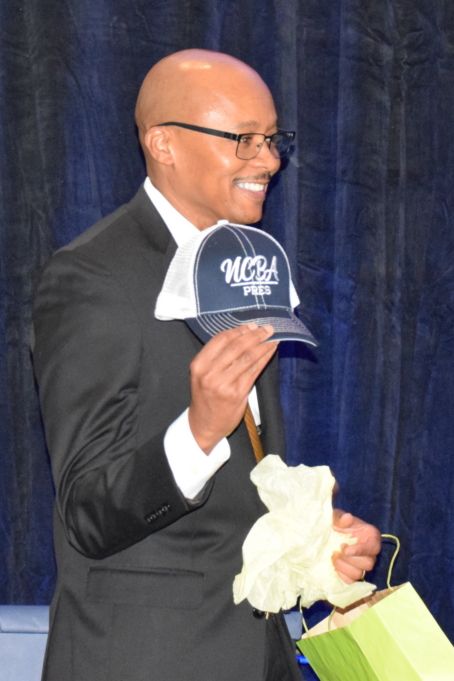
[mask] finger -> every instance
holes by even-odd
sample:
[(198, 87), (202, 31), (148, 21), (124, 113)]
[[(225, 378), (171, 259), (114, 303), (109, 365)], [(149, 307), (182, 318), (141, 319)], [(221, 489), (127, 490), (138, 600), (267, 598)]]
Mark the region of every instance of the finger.
[(191, 362), (190, 368), (192, 377), (200, 377), (217, 376), (230, 366), (236, 354), (240, 354), (245, 351), (248, 347), (260, 345), (258, 344), (269, 335), (269, 330), (262, 330), (255, 324), (244, 325), (218, 334), (210, 340)]
[(377, 541), (376, 539), (371, 537), (370, 540), (363, 542), (359, 542), (353, 545), (342, 545), (342, 554), (347, 557), (356, 556), (377, 556), (381, 549), (381, 544), (380, 540)]
[(350, 584), (351, 584), (359, 580), (353, 579), (351, 578), (346, 575), (336, 568), (336, 572), (338, 575), (345, 583)]
[(222, 350), (233, 341), (259, 328), (256, 323), (251, 323), (242, 325), (219, 333), (212, 337), (206, 344), (200, 352), (199, 355), (203, 355), (208, 359), (217, 357)]
[[(255, 357), (255, 361), (252, 361), (248, 367), (242, 372), (242, 375), (246, 377), (253, 377), (254, 382), (256, 380), (277, 350), (280, 342), (273, 342), (275, 343), (264, 344), (254, 353)], [(264, 351), (262, 353), (262, 346)]]
[(269, 348), (265, 354), (260, 357), (256, 362), (237, 375), (236, 381), (235, 383), (237, 388), (238, 394), (248, 396), (257, 379), (270, 361), (277, 349), (279, 343), (276, 343), (275, 345)]
[(255, 380), (270, 360), (273, 355), (276, 351), (278, 343), (260, 343), (253, 347), (249, 347), (233, 362), (228, 366), (221, 367), (224, 362), (219, 359), (212, 363), (209, 373), (212, 379), (217, 383), (224, 386), (225, 389), (232, 389), (233, 394), (237, 393), (240, 398), (244, 395), (244, 390), (250, 390), (246, 386)]
[(346, 578), (352, 581), (357, 581), (361, 579), (363, 575), (363, 572), (368, 571), (373, 568), (373, 559), (360, 558), (356, 559), (344, 560), (340, 552), (335, 552), (332, 557), (332, 561), (337, 573), (346, 581)]
[[(334, 500), (338, 493), (340, 489), (339, 483), (338, 483), (332, 470), (330, 468), (330, 472), (334, 480), (332, 492), (332, 503), (334, 503)], [(333, 510), (333, 523), (334, 521), (334, 508)]]
[(223, 345), (218, 354), (213, 358), (220, 370), (226, 369), (241, 359), (243, 361), (248, 358), (249, 353), (260, 346), (268, 346), (263, 342), (271, 337), (274, 333), (273, 327), (269, 325), (265, 325), (248, 331), (237, 337), (232, 338), (228, 343)]
[(279, 344), (278, 342), (268, 344), (262, 343), (245, 351), (235, 362), (225, 369), (225, 374), (229, 381), (234, 383), (239, 381), (242, 382), (244, 378), (246, 383), (256, 379), (276, 351)]
[(355, 555), (346, 555), (342, 548), (339, 554), (340, 559), (349, 564), (362, 570), (369, 571), (373, 569), (376, 560), (375, 555), (371, 555), (370, 553), (363, 553)]
[(346, 513), (340, 509), (333, 509), (333, 528), (340, 531), (344, 531), (345, 529), (350, 528), (354, 520), (354, 516), (350, 513)]

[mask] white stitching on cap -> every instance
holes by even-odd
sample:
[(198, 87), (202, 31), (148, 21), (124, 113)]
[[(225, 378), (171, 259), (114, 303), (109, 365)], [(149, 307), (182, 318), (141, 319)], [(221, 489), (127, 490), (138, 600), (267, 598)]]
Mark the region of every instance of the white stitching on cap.
[(198, 288), (198, 284), (197, 277), (200, 257), (204, 247), (211, 235), (216, 233), (220, 228), (225, 225), (220, 225), (218, 229), (213, 230), (202, 242), (198, 251), (196, 255), (194, 267), (194, 287), (196, 295), (196, 314), (200, 314), (200, 309)]
[[(194, 284), (196, 303), (196, 312), (197, 316), (204, 314), (216, 314), (217, 310), (200, 312), (199, 291), (197, 275), (198, 275), (199, 261), (205, 245), (211, 236), (215, 234), (220, 228), (237, 228), (241, 233), (245, 230), (249, 230), (263, 235), (272, 240), (282, 253), (286, 262), (289, 274), (289, 290), (288, 294), (290, 300), (290, 291), (291, 273), (289, 262), (286, 254), (284, 250), (277, 240), (273, 236), (255, 228), (245, 225), (241, 225), (234, 223), (221, 224), (217, 229), (213, 230), (201, 244), (196, 256), (194, 266)], [(262, 304), (258, 300), (258, 295), (253, 294), (260, 309), (263, 304), (264, 309), (275, 308), (280, 308), (293, 311), (291, 307), (280, 305), (267, 306), (264, 296), (262, 294)], [(229, 229), (239, 241), (245, 255), (247, 255), (247, 252), (235, 229)], [(247, 239), (252, 251), (256, 256), (256, 252), (249, 238), (244, 233), (243, 236)], [(243, 306), (245, 307), (232, 308), (236, 310), (250, 309), (250, 306)]]
[[(259, 310), (262, 309), (281, 309), (285, 310), (289, 312), (293, 312), (292, 308), (282, 305), (274, 305), (265, 307), (265, 306), (259, 304), (259, 307), (253, 308), (252, 309)], [(243, 306), (241, 307), (230, 308), (229, 310), (225, 310), (222, 312), (231, 312), (251, 309), (251, 307), (252, 306)], [(199, 314), (219, 314), (219, 310), (209, 310)]]
[[(216, 313), (212, 315), (204, 314), (197, 318), (199, 323), (202, 328), (208, 335), (213, 336), (222, 331), (237, 327), (241, 325), (253, 322), (259, 325), (271, 324), (276, 333), (295, 333), (300, 336), (306, 333), (310, 338), (310, 333), (307, 328), (300, 320), (296, 320), (289, 318), (274, 317), (254, 318), (246, 320), (238, 320), (227, 313)], [(308, 337), (307, 343), (314, 344)]]
[[(220, 225), (218, 229), (213, 230), (207, 237), (205, 240), (203, 240), (196, 257), (194, 271), (194, 286), (196, 293), (196, 311), (197, 315), (202, 314), (207, 314), (200, 312), (199, 294), (198, 281), (198, 271), (200, 258), (204, 247), (212, 235), (216, 233), (219, 229), (224, 228), (228, 228), (231, 226), (230, 223)], [(247, 252), (245, 248), (243, 243), (238, 235), (235, 230), (230, 229), (239, 242), (242, 249), (245, 255), (247, 256)], [(259, 303), (256, 298), (257, 305)], [(252, 249), (255, 254), (254, 250)]]
[(261, 326), (268, 324), (272, 325), (276, 332), (284, 331), (290, 331), (289, 325), (301, 333), (301, 326), (309, 333), (308, 329), (301, 320), (296, 320), (292, 318), (274, 317), (258, 317), (240, 321), (228, 313), (224, 315), (236, 321), (236, 325), (239, 325), (254, 322)]
[[(291, 270), (289, 262), (287, 255), (285, 251), (279, 242), (271, 235), (267, 233), (247, 225), (241, 225), (234, 223), (228, 223), (232, 226), (238, 227), (242, 230), (249, 230), (263, 234), (264, 234), (275, 243), (280, 250), (284, 257), (288, 268), (288, 272), (290, 273), (289, 280), (289, 299), (291, 290), (290, 283), (292, 281), (291, 274)], [(273, 305), (272, 307), (277, 307)]]
[[(235, 235), (240, 242), (243, 249), (244, 254), (247, 256), (247, 252), (242, 241), (236, 233), (236, 227), (235, 225), (235, 229), (230, 229)], [(257, 255), (250, 241), (246, 236), (247, 235), (243, 235), (249, 244), (254, 255), (254, 257)], [(256, 305), (260, 305), (257, 295), (253, 294), (256, 300)], [(229, 224), (224, 226), (227, 228), (231, 228), (233, 226)]]
[[(248, 237), (244, 233), (243, 235), (244, 237), (248, 242), (255, 257), (257, 254), (252, 243)], [(262, 298), (262, 303), (265, 307), (266, 308), (267, 307), (264, 295), (259, 296)], [(255, 295), (256, 299), (256, 303), (260, 306), (260, 304), (258, 300), (259, 295)], [(256, 230), (260, 233), (263, 233), (259, 230)]]

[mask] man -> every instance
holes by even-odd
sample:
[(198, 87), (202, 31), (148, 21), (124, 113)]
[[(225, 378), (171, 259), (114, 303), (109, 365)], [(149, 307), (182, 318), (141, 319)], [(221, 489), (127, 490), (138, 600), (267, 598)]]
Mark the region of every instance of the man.
[[(234, 58), (211, 52), (191, 50), (174, 54), (158, 63), (146, 77), (138, 97), (136, 119), (149, 177), (134, 199), (55, 255), (45, 271), (37, 294), (34, 315), (36, 339), (34, 358), (56, 490), (55, 543), (59, 575), (51, 610), (51, 625), (43, 678), (47, 681), (173, 681), (284, 680), (300, 678), (281, 614), (267, 620), (245, 603), (233, 605), (232, 581), (241, 568), (241, 546), (251, 526), (265, 510), (248, 476), (256, 461), (243, 417), (249, 398), (266, 452), (284, 454), (283, 425), (278, 401), (276, 343), (262, 343), (273, 335), (273, 328), (251, 324), (219, 334), (203, 347), (182, 321), (158, 322), (153, 315), (156, 300), (177, 245), (220, 220), (249, 224), (259, 221), (268, 184), (281, 165), (269, 138), (278, 131), (272, 95), (256, 72)], [(378, 530), (340, 511), (335, 520), (339, 529), (352, 532), (359, 541), (332, 558), (336, 569), (347, 582), (359, 579), (365, 570), (371, 569), (380, 547)], [(254, 158), (241, 159), (238, 141), (213, 134), (212, 130), (261, 134)]]

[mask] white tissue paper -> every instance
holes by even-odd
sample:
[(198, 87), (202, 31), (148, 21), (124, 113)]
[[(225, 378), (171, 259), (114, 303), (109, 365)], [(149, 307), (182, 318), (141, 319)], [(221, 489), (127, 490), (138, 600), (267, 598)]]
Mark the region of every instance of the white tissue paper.
[(310, 467), (303, 465), (288, 468), (278, 455), (268, 455), (251, 471), (251, 479), (258, 489), (258, 493), (269, 511), (254, 524), (243, 544), (243, 570), (234, 580), (233, 591), (236, 605), (246, 598), (252, 606), (262, 611), (275, 613), (282, 609), (291, 609), (301, 596), (301, 606), (309, 607), (318, 600), (328, 600), (331, 604), (344, 608), (371, 593), (377, 586), (361, 581), (348, 585), (337, 574), (331, 560), (333, 552), (340, 549), (342, 543), (354, 544), (357, 540), (348, 535), (332, 530), (332, 491), (335, 480), (327, 466)]

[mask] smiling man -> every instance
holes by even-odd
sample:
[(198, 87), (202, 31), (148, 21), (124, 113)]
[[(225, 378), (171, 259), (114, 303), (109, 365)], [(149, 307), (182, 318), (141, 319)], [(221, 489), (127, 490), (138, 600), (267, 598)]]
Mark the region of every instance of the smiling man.
[[(249, 529), (265, 510), (248, 476), (255, 464), (254, 421), (260, 428), (263, 451), (284, 455), (285, 446), (278, 392), (276, 342), (263, 343), (273, 335), (272, 327), (250, 324), (218, 334), (204, 346), (182, 321), (159, 322), (152, 313), (176, 247), (221, 219), (249, 225), (260, 219), (268, 185), (293, 139), (293, 133), (278, 129), (271, 93), (256, 72), (230, 56), (191, 49), (171, 56), (156, 64), (143, 83), (137, 103), (136, 120), (147, 166), (147, 179), (133, 200), (94, 226), (52, 258), (41, 278), (34, 309), (35, 346), (34, 359), (56, 490), (55, 541), (59, 578), (51, 609), (51, 625), (43, 677), (44, 681), (289, 681), (301, 678), (281, 613), (268, 619), (245, 603), (233, 605), (232, 582), (242, 565), (241, 548)], [(378, 530), (340, 511), (335, 518), (338, 529), (354, 533), (358, 541), (332, 559), (344, 580), (352, 582), (373, 566), (380, 544)], [(249, 402), (254, 434), (242, 418)]]
[[(263, 204), (270, 179), (279, 169), (280, 161), (277, 154), (273, 155), (263, 141), (263, 135), (272, 135), (277, 132), (277, 116), (270, 92), (258, 74), (244, 64), (230, 57), (213, 53), (190, 51), (175, 54), (157, 64), (148, 74), (141, 88), (136, 109), (136, 120), (147, 163), (148, 175), (154, 185), (180, 213), (199, 229), (205, 229), (223, 218), (232, 222), (251, 224), (261, 219)], [(256, 150), (263, 145), (263, 151), (254, 157), (246, 142), (221, 137), (224, 133), (234, 138), (243, 133), (259, 133), (259, 138), (250, 143)], [(203, 133), (199, 128), (212, 130)]]

